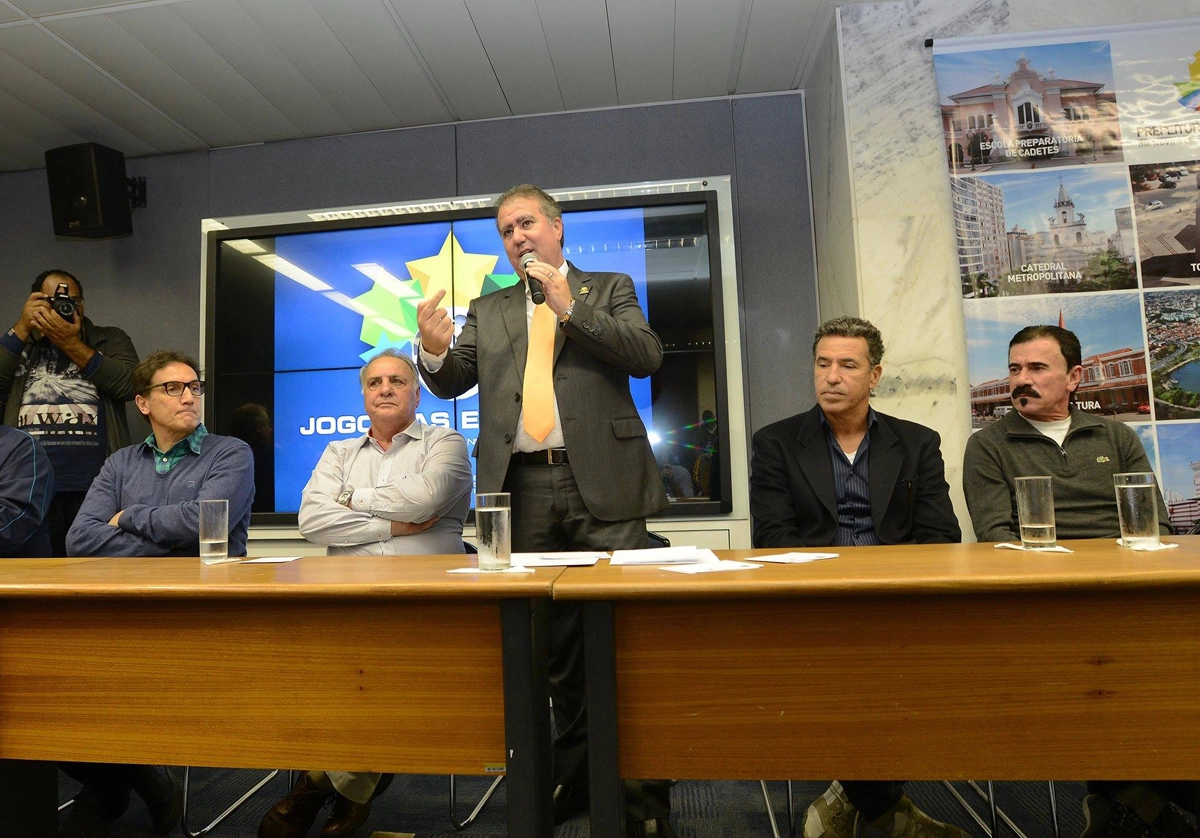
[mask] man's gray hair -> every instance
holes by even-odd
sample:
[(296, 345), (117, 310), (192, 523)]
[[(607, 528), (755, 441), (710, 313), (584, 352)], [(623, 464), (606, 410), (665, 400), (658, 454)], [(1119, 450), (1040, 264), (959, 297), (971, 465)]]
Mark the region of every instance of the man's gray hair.
[(419, 386), (419, 374), (415, 363), (410, 355), (397, 348), (389, 347), (372, 356), (360, 370), (360, 386), (362, 391), (366, 393), (367, 371), (373, 362), (381, 358), (386, 357), (396, 358), (404, 362), (411, 370), (413, 378), (412, 389), (416, 390)]
[(817, 344), (823, 337), (864, 338), (867, 344), (869, 362), (872, 367), (880, 365), (884, 352), (884, 344), (880, 331), (870, 322), (859, 318), (844, 316), (824, 321), (816, 331), (813, 343), (813, 354), (816, 359)]
[(504, 205), (511, 200), (521, 198), (534, 200), (539, 204), (544, 215), (551, 221), (562, 216), (561, 207), (553, 197), (536, 185), (528, 183), (523, 183), (511, 187), (499, 196), (496, 200), (495, 206), (498, 214)]

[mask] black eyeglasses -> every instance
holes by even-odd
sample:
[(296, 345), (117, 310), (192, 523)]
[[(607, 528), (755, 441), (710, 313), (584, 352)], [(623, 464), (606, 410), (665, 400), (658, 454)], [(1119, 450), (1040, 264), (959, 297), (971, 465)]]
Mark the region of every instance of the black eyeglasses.
[(200, 380), (195, 380), (191, 382), (170, 381), (152, 385), (145, 390), (147, 393), (152, 390), (161, 387), (168, 397), (178, 397), (182, 395), (185, 388), (191, 391), (193, 395), (198, 396), (203, 395), (205, 388), (205, 382)]

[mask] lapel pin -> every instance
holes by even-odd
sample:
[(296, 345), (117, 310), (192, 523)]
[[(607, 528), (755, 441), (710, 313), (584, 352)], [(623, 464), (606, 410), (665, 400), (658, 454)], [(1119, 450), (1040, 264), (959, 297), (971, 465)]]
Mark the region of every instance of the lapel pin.
[(580, 295), (584, 295), (588, 294), (590, 290), (588, 286), (582, 286), (579, 291)]

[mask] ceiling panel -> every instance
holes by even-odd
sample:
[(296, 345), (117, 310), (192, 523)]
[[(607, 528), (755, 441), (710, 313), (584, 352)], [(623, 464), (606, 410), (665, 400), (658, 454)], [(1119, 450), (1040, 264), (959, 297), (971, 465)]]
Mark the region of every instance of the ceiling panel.
[(52, 139), (38, 139), (21, 131), (7, 119), (8, 105), (21, 105), (8, 97), (0, 96), (0, 147), (1, 153), (12, 159), (21, 161), (21, 168), (29, 169), (42, 167), (44, 163), (44, 152), (50, 148), (82, 142), (80, 138), (62, 130)]
[[(32, 16), (39, 17), (54, 14), (99, 8), (109, 6), (119, 5), (117, 0), (10, 0), (13, 5), (22, 9)], [(130, 5), (130, 3), (123, 3), (120, 5)]]
[(616, 106), (618, 102), (607, 12), (604, 0), (537, 0), (538, 11), (558, 80), (564, 106), (569, 110)]
[(535, 0), (511, 0), (503, 4), (488, 0), (465, 0), (468, 10), (513, 114), (534, 114), (562, 111), (564, 105)]
[(236, 71), (247, 82), (292, 124), (297, 127), (301, 137), (325, 136), (349, 132), (351, 127), (266, 36), (235, 0), (204, 0), (172, 6), (170, 11), (177, 15)]
[(0, 68), (0, 85), (15, 97), (90, 140), (114, 147), (129, 155), (182, 151), (202, 147), (197, 139), (149, 107), (35, 26), (0, 30), (0, 46), (9, 66)]
[(274, 44), (355, 132), (394, 127), (397, 119), (386, 102), (308, 0), (240, 0), (240, 5)]
[(26, 17), (19, 12), (0, 4), (0, 23), (5, 23), (15, 21), (24, 20)]
[(792, 89), (803, 52), (808, 42), (809, 29), (821, 0), (754, 0), (736, 86), (736, 93), (752, 93)]
[(686, 99), (728, 95), (731, 91), (729, 82), (738, 36), (739, 19), (743, 7), (749, 7), (749, 0), (740, 3), (729, 0), (676, 0), (673, 99)]
[(424, 60), (432, 71), (457, 118), (465, 120), (506, 116), (512, 113), (463, 0), (439, 0), (435, 4), (424, 0), (390, 0)]
[(608, 0), (607, 5), (613, 61), (615, 67), (618, 102), (622, 105), (669, 101), (673, 98), (675, 0)]
[(427, 71), (401, 32), (392, 15), (380, 0), (313, 0), (315, 8), (386, 102), (396, 117), (398, 126), (426, 125), (450, 121), (453, 117), (429, 77)]
[[(12, 147), (20, 150), (26, 141), (42, 153), (48, 149), (85, 142), (85, 138), (62, 125), (25, 103), (4, 92), (0, 92), (0, 123), (10, 134), (17, 136)], [(0, 142), (0, 148), (9, 149), (7, 144)]]
[[(182, 44), (162, 27), (156, 27), (156, 35), (146, 47), (107, 16), (75, 17), (48, 22), (47, 27), (110, 73), (184, 125), (210, 146), (225, 146), (257, 141), (261, 132), (270, 128), (257, 120), (242, 122), (235, 120), (180, 76), (177, 67), (186, 68), (197, 42), (204, 43), (176, 17), (162, 10), (155, 11), (169, 16), (178, 27), (190, 34), (192, 43)], [(199, 78), (213, 81), (221, 69), (231, 74), (227, 65), (209, 50), (209, 74), (191, 74), (190, 78)], [(116, 16), (130, 22), (130, 14)], [(218, 61), (223, 67), (212, 67)]]

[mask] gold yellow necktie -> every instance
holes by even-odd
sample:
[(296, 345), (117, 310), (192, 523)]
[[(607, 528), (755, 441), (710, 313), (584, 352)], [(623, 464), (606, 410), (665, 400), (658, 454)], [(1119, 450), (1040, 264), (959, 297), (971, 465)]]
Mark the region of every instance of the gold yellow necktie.
[(525, 431), (538, 442), (542, 442), (555, 426), (554, 415), (554, 395), (552, 377), (553, 355), (557, 318), (548, 305), (535, 305), (530, 327), (523, 387), (523, 423)]

